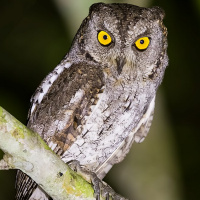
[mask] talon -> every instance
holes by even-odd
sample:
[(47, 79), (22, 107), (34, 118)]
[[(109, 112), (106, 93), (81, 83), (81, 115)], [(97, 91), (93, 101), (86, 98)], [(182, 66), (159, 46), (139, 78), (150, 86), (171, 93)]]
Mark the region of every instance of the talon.
[(96, 196), (96, 200), (100, 200), (100, 194), (99, 194), (97, 195)]
[(106, 200), (109, 200), (109, 193), (107, 193), (106, 196)]

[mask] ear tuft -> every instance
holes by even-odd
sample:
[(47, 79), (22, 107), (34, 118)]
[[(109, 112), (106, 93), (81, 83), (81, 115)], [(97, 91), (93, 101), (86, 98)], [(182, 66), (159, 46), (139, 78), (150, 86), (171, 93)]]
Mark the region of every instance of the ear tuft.
[(89, 9), (89, 13), (90, 15), (93, 11), (97, 11), (100, 10), (101, 7), (105, 5), (106, 4), (99, 2), (101, 3), (96, 3), (91, 5)]
[(163, 9), (157, 6), (153, 7), (152, 6), (151, 10), (155, 16), (156, 14), (160, 20), (163, 20), (165, 16), (165, 13)]

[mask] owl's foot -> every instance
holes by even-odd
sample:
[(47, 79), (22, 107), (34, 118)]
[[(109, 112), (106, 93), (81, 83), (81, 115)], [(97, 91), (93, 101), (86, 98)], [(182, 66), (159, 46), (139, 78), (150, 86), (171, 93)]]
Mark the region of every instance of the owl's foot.
[(91, 172), (90, 171), (91, 176), (91, 180), (94, 188), (96, 200), (100, 200), (101, 199), (100, 196), (101, 196), (107, 200), (111, 200), (109, 199), (116, 200), (126, 200), (125, 198), (118, 194), (107, 184), (103, 181), (99, 179), (95, 173)]
[(93, 184), (93, 188), (95, 193), (95, 196), (96, 200), (100, 200), (101, 199), (101, 195), (104, 199), (109, 200), (128, 200), (118, 194), (107, 184), (98, 178), (96, 174), (93, 172), (91, 172), (81, 167), (80, 163), (77, 161), (73, 161), (69, 163), (69, 165), (71, 168), (71, 169), (75, 171), (84, 178), (84, 179)]

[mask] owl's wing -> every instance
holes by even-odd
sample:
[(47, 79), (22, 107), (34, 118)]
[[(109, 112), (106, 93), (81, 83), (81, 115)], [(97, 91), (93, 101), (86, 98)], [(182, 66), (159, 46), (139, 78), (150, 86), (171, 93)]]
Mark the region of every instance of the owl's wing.
[(136, 143), (140, 143), (143, 142), (149, 131), (150, 127), (152, 123), (154, 111), (155, 105), (155, 97), (154, 97), (149, 105), (149, 106), (146, 112), (143, 116), (140, 122), (138, 127), (140, 127), (135, 131), (134, 136), (134, 140)]
[[(89, 114), (91, 105), (94, 105), (97, 100), (97, 96), (104, 84), (103, 81), (103, 73), (101, 67), (94, 63), (86, 62), (88, 63), (79, 63), (75, 64), (67, 63), (62, 63), (52, 72), (46, 77), (36, 91), (31, 100), (32, 104), (29, 114), (28, 127), (39, 134), (49, 146), (52, 140), (58, 145), (56, 149), (52, 148), (57, 154), (62, 155), (76, 139), (76, 138), (80, 133), (78, 128), (83, 117)], [(40, 200), (40, 196), (44, 200), (50, 199), (37, 185), (33, 180), (22, 172), (18, 171), (16, 179), (16, 190), (17, 188), (16, 200), (28, 200), (33, 197)]]
[(70, 68), (71, 65), (73, 65), (69, 62), (63, 63), (61, 62), (56, 68), (45, 77), (39, 86), (36, 90), (34, 94), (32, 95), (31, 100), (30, 99), (31, 104), (28, 115), (28, 119), (30, 118), (37, 105), (40, 104), (43, 99), (43, 98), (47, 93), (49, 89), (53, 84), (55, 80), (56, 80), (65, 69)]
[(105, 175), (106, 175), (113, 165), (120, 162), (124, 159), (126, 155), (129, 151), (134, 141), (138, 143), (139, 143), (143, 142), (148, 133), (153, 119), (153, 115), (155, 106), (155, 96), (151, 101), (146, 112), (145, 113), (138, 124), (137, 127), (135, 127), (126, 139), (122, 141), (122, 142), (118, 147), (106, 161), (96, 170), (96, 174), (102, 179), (103, 179)]

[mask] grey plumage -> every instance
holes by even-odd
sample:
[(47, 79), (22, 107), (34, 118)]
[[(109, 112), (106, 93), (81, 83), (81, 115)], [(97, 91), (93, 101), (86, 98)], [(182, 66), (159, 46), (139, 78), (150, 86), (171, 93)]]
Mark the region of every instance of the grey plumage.
[[(31, 100), (32, 106), (29, 112), (29, 116), (28, 127), (39, 133), (53, 150), (67, 163), (73, 160), (78, 160), (83, 167), (96, 173), (98, 177), (102, 179), (114, 164), (121, 161), (129, 151), (131, 146), (134, 141), (141, 142), (146, 136), (149, 130), (153, 114), (155, 97), (157, 89), (163, 78), (165, 69), (168, 63), (167, 50), (167, 32), (163, 23), (164, 11), (157, 7), (149, 8), (143, 8), (127, 4), (106, 4), (101, 3), (92, 5), (88, 16), (83, 22), (75, 37), (71, 48), (69, 52), (53, 72), (48, 75), (36, 91)], [(16, 185), (17, 191), (16, 200), (26, 200), (31, 199), (30, 196), (43, 195), (43, 199), (49, 199), (48, 195), (44, 195), (41, 190), (37, 189), (37, 185), (28, 177), (21, 172), (18, 172)], [(102, 31), (106, 32), (106, 36), (99, 39), (99, 33)], [(106, 41), (111, 37), (111, 42), (105, 44), (101, 43), (101, 39)], [(142, 49), (135, 42), (143, 38), (140, 42)], [(150, 43), (144, 48), (142, 46), (146, 41)]]

